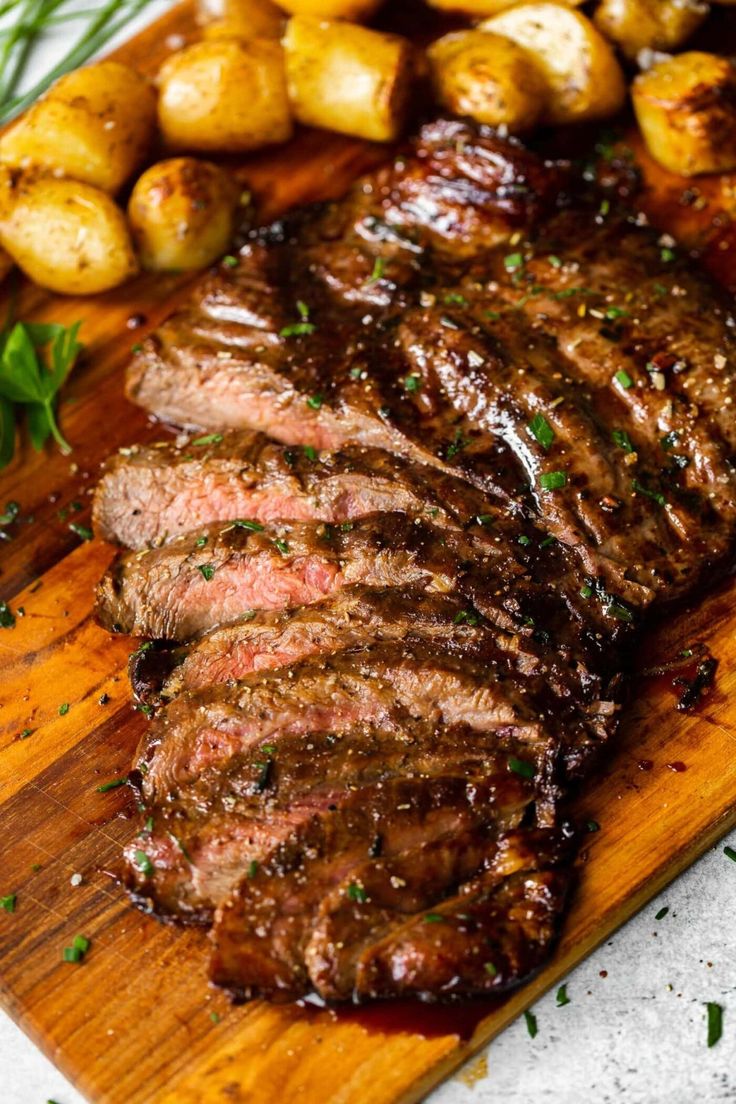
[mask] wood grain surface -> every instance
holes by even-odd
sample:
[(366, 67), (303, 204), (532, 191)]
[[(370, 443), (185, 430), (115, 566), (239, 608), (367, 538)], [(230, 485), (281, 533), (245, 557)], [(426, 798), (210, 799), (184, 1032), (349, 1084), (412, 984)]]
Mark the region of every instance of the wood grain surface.
[[(180, 278), (144, 277), (113, 293), (89, 300), (61, 299), (24, 285), (17, 290), (17, 317), (70, 322), (82, 318), (86, 352), (64, 393), (60, 422), (75, 451), (69, 458), (50, 450), (36, 455), (26, 444), (0, 481), (0, 505), (16, 499), (22, 512), (0, 544), (0, 592), (18, 616), (14, 629), (0, 629), (0, 895), (18, 894), (15, 913), (0, 912), (0, 978), (5, 1007), (94, 1104), (240, 1104), (404, 1104), (418, 1100), (548, 988), (735, 822), (736, 778), (731, 766), (736, 748), (734, 586), (730, 584), (659, 628), (647, 645), (650, 657), (705, 640), (720, 663), (716, 687), (700, 712), (677, 714), (671, 676), (638, 683), (616, 754), (577, 802), (577, 813), (600, 824), (581, 857), (578, 885), (557, 953), (543, 973), (505, 1001), (437, 1010), (402, 1004), (341, 1012), (257, 1003), (235, 1008), (205, 983), (206, 936), (163, 926), (129, 907), (109, 875), (122, 846), (133, 834), (136, 813), (125, 788), (98, 793), (100, 783), (125, 775), (146, 719), (131, 705), (125, 667), (132, 642), (103, 633), (91, 620), (92, 588), (114, 553), (110, 546), (81, 540), (69, 523), (89, 524), (89, 498), (101, 461), (112, 449), (162, 433), (122, 398), (122, 374), (131, 344), (167, 313), (187, 282)], [(382, 158), (381, 150), (357, 141), (305, 130), (288, 146), (232, 166), (267, 219), (293, 203), (340, 194), (353, 177)], [(641, 202), (651, 218), (702, 252), (704, 263), (729, 286), (736, 287), (733, 223), (735, 177), (712, 177), (683, 197), (684, 184), (652, 165), (632, 138), (649, 187)], [(187, 5), (172, 12), (117, 53), (152, 73), (177, 36), (194, 33)], [(83, 964), (64, 963), (61, 954), (78, 933), (92, 940)], [(405, 28), (418, 9), (401, 5)], [(141, 329), (128, 328), (136, 314), (146, 317)]]

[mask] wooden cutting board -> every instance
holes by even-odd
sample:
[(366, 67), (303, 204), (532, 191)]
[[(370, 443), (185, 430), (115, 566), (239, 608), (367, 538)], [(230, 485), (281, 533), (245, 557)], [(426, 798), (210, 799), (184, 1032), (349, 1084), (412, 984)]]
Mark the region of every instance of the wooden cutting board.
[[(102, 782), (125, 775), (146, 719), (131, 706), (125, 671), (131, 641), (107, 636), (91, 619), (92, 588), (113, 555), (113, 548), (80, 539), (69, 523), (89, 521), (89, 497), (103, 456), (120, 446), (152, 437), (156, 431), (122, 396), (122, 376), (130, 346), (169, 311), (185, 280), (145, 276), (122, 290), (90, 300), (61, 299), (25, 285), (19, 290), (17, 317), (66, 322), (82, 319), (86, 352), (66, 390), (61, 409), (62, 429), (75, 448), (68, 459), (50, 450), (38, 456), (25, 445), (0, 482), (0, 505), (16, 499), (22, 512), (0, 545), (0, 595), (10, 601), (18, 623), (0, 633), (0, 895), (18, 894), (15, 913), (0, 912), (0, 977), (6, 1009), (92, 1101), (108, 1104), (299, 1103), (310, 1104), (395, 1104), (417, 1100), (499, 1031), (736, 822), (736, 706), (732, 702), (736, 586), (727, 585), (693, 611), (664, 625), (651, 649), (672, 652), (696, 640), (706, 641), (720, 662), (716, 687), (696, 715), (677, 714), (670, 677), (639, 683), (616, 754), (578, 802), (579, 815), (599, 823), (581, 858), (579, 883), (555, 959), (536, 979), (506, 1000), (443, 1010), (401, 1005), (341, 1012), (257, 1003), (235, 1008), (205, 983), (206, 936), (165, 927), (131, 909), (105, 871), (132, 833), (136, 815), (125, 790), (96, 791)], [(253, 191), (265, 219), (296, 202), (340, 194), (352, 178), (383, 156), (376, 147), (322, 133), (304, 132), (287, 146), (232, 167)], [(707, 265), (728, 283), (736, 283), (731, 216), (733, 178), (712, 178), (681, 201), (684, 184), (641, 159), (650, 190), (643, 203), (665, 228), (702, 247)], [(117, 54), (153, 73), (169, 48), (194, 31), (187, 6), (173, 11)], [(79, 933), (92, 941), (83, 964), (63, 963), (62, 952)], [(401, 4), (403, 25), (426, 29), (426, 13)]]

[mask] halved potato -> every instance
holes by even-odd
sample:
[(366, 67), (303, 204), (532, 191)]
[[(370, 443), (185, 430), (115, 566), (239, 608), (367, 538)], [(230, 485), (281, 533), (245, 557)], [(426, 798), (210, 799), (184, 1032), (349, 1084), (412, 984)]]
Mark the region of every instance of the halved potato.
[(287, 140), (292, 134), (292, 120), (288, 101), (282, 48), (277, 42), (260, 39), (252, 42), (220, 40), (196, 43), (174, 54), (165, 61), (159, 73), (159, 125), (165, 141), (170, 148), (210, 151), (240, 152)]
[(534, 125), (542, 111), (546, 90), (546, 83), (531, 54), (510, 39), (478, 30), (467, 30), (449, 34), (431, 44), (427, 51), (434, 89), (440, 103), (456, 114), (469, 116), (480, 122), (495, 126), (504, 125), (512, 132), (524, 131)]
[(279, 6), (291, 14), (309, 16), (321, 19), (330, 19), (359, 20), (371, 17), (382, 4), (384, 0), (279, 0)]
[(34, 104), (0, 139), (0, 161), (14, 168), (38, 168), (87, 182), (112, 194), (119, 189), (146, 157), (155, 133), (156, 115), (156, 94), (146, 80), (130, 67), (114, 61), (105, 61), (72, 72), (61, 78), (45, 97)]
[(20, 268), (38, 285), (63, 294), (94, 294), (117, 286), (136, 273), (138, 268), (124, 215), (108, 194), (85, 183), (48, 176), (20, 177), (9, 196), (4, 196), (0, 213), (0, 242)]
[(156, 163), (143, 173), (133, 189), (128, 206), (129, 223), (143, 266), (153, 271), (194, 270), (205, 267), (226, 251), (232, 238), (241, 189), (227, 173), (212, 163), (191, 158), (175, 158)]
[(268, 0), (199, 0), (197, 8), (197, 21), (204, 26), (203, 33), (205, 38), (220, 37), (238, 37), (247, 39), (260, 38), (280, 39), (286, 17), (283, 12)]
[[(425, 0), (430, 6), (439, 10), (455, 12), (473, 17), (491, 16), (506, 10), (519, 4), (524, 0)], [(574, 7), (580, 6), (585, 0), (564, 0), (567, 6)]]
[(347, 22), (328, 22), (295, 15), (289, 20), (283, 41), (289, 94), (295, 116), (300, 122), (376, 141), (391, 141), (398, 137), (405, 121), (414, 75), (414, 50), (410, 43), (399, 36), (377, 32)]
[(627, 57), (634, 59), (640, 50), (647, 48), (663, 51), (674, 49), (687, 40), (704, 20), (709, 10), (708, 5), (697, 0), (602, 0), (594, 14), (595, 23), (604, 35), (616, 43)]
[(703, 173), (727, 171), (736, 168), (736, 70), (728, 59), (704, 52), (690, 51), (661, 61), (636, 77), (632, 85), (633, 107), (646, 144), (654, 159), (671, 171), (687, 176)]
[(611, 47), (585, 16), (562, 3), (561, 2), (523, 3), (481, 23), (480, 29), (507, 37), (526, 49), (533, 55), (547, 82), (549, 93), (542, 117), (545, 122), (559, 124), (607, 117), (620, 109), (626, 97), (626, 85), (622, 70)]

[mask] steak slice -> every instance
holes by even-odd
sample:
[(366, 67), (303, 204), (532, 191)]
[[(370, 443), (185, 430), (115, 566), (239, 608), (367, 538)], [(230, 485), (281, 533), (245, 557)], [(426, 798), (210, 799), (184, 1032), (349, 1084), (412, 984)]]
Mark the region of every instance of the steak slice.
[(401, 511), (434, 519), (444, 525), (465, 523), (478, 514), (503, 524), (508, 517), (508, 506), (494, 502), (477, 490), (430, 467), (414, 464), (379, 449), (348, 448), (338, 453), (284, 447), (259, 432), (245, 431), (213, 434), (123, 449), (109, 460), (95, 494), (93, 516), (96, 535), (134, 549), (159, 544), (185, 532), (218, 522), (247, 518), (260, 522), (314, 520), (335, 524), (379, 511)]
[(572, 833), (565, 830), (537, 828), (498, 833), (485, 826), (423, 844), (390, 858), (369, 858), (323, 899), (304, 955), (311, 983), (322, 997), (329, 1000), (363, 999), (400, 993), (430, 999), (456, 992), (466, 995), (504, 991), (542, 962), (556, 932), (569, 873), (562, 866), (572, 858)]

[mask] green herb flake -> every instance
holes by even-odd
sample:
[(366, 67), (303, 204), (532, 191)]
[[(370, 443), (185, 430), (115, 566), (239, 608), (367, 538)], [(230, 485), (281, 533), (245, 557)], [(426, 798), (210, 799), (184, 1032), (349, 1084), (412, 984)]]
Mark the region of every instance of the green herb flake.
[(447, 446), (446, 453), (446, 458), (448, 461), (452, 459), (470, 443), (463, 435), (459, 428), (456, 432), (452, 442)]
[(79, 963), (82, 959), (82, 953), (74, 947), (64, 947), (62, 957), (64, 962), (71, 963)]
[(539, 545), (540, 549), (545, 549), (550, 546), (556, 543), (556, 539), (553, 535), (549, 535), (541, 541)]
[(134, 343), (130, 348), (130, 352), (134, 355), (136, 355), (142, 352), (143, 347), (141, 343)]
[(532, 541), (526, 534), (523, 534), (518, 537), (518, 543), (525, 547), (531, 545)]
[(615, 619), (628, 623), (632, 623), (634, 619), (633, 612), (624, 605), (618, 600), (610, 596), (604, 604), (604, 612)]
[(723, 852), (726, 856), (726, 857), (735, 862), (736, 862), (736, 850), (729, 846), (724, 846)]
[(503, 263), (507, 272), (513, 272), (523, 267), (524, 261), (523, 255), (519, 252), (516, 253), (510, 254), (505, 257)]
[(105, 793), (123, 786), (128, 782), (127, 776), (107, 781), (109, 782), (104, 783), (97, 787), (97, 792), (101, 793)]
[(633, 388), (633, 380), (625, 370), (621, 369), (614, 374), (614, 379), (623, 389), (627, 390)]
[(10, 913), (14, 913), (16, 909), (17, 893), (4, 896), (0, 896), (0, 910)]
[(497, 321), (501, 319), (501, 315), (498, 311), (492, 310), (484, 310), (484, 317), (491, 321)]
[(306, 402), (311, 409), (318, 410), (322, 407), (324, 400), (323, 396), (318, 393), (307, 398)]
[(453, 292), (445, 295), (443, 300), (445, 304), (449, 305), (468, 306), (468, 300), (460, 293)]
[(385, 271), (385, 260), (382, 256), (377, 256), (374, 261), (373, 269), (369, 278), (368, 283), (373, 284), (379, 281), (383, 278)]
[(715, 1046), (722, 1037), (723, 1029), (723, 1009), (721, 1005), (715, 1002), (707, 1002), (707, 1044), (708, 1048)]
[(660, 257), (663, 263), (670, 263), (675, 260), (676, 256), (674, 250), (668, 247), (663, 247), (660, 252)]
[(137, 849), (134, 854), (134, 862), (137, 869), (146, 877), (150, 876), (154, 871), (154, 867), (148, 855), (143, 850)]
[(279, 336), (286, 337), (310, 335), (315, 332), (316, 326), (310, 322), (298, 322), (283, 327), (279, 332)]
[(73, 941), (73, 947), (83, 955), (89, 950), (90, 944), (90, 940), (82, 935), (77, 935)]
[(251, 879), (255, 877), (257, 873), (259, 868), (259, 863), (255, 860), (251, 860), (248, 865), (247, 870), (247, 877)]
[(555, 433), (552, 427), (545, 417), (542, 414), (538, 413), (533, 416), (531, 421), (527, 426), (527, 431), (540, 445), (545, 451), (549, 449), (555, 438)]
[(89, 541), (93, 539), (93, 534), (92, 529), (77, 522), (73, 522), (67, 527), (84, 541)]
[(273, 540), (274, 547), (275, 546), (282, 556), (286, 556), (290, 554), (290, 549), (288, 544), (285, 540), (278, 538)]
[(599, 208), (599, 214), (605, 218), (610, 212), (611, 205), (609, 198), (604, 198), (601, 202)]
[(419, 391), (421, 387), (421, 378), (416, 374), (411, 374), (403, 378), (402, 382), (404, 389), (408, 392), (413, 393)]
[(190, 442), (191, 446), (206, 446), (220, 443), (223, 439), (223, 433), (212, 433), (195, 439)]
[(30, 728), (24, 728), (19, 734), (18, 738), (22, 740), (26, 739), (32, 735), (34, 730)]
[(10, 607), (6, 601), (0, 601), (0, 628), (13, 628), (16, 623), (15, 617)]
[(669, 912), (669, 906), (665, 906), (660, 908), (655, 915), (655, 920), (659, 921), (663, 919)]
[(548, 262), (553, 268), (558, 269), (562, 267), (562, 261), (558, 256), (554, 255), (550, 255), (547, 259)]
[(562, 1007), (571, 1003), (570, 999), (567, 993), (567, 984), (563, 984), (558, 989), (556, 995), (556, 1001), (557, 1007)]
[(302, 321), (308, 321), (310, 314), (310, 309), (308, 305), (302, 300), (297, 300), (296, 305), (299, 316)]
[(589, 599), (593, 594), (593, 590), (591, 586), (585, 584), (579, 591), (580, 596), (585, 599)]
[(611, 434), (613, 442), (620, 448), (627, 453), (633, 453), (635, 450), (628, 433), (624, 430), (617, 429), (613, 429)]
[(210, 1021), (214, 1024), (218, 1024), (221, 1020), (221, 1016), (216, 1012), (214, 1011), (209, 1014)]
[(453, 619), (453, 624), (467, 624), (471, 626), (477, 626), (480, 621), (480, 617), (476, 611), (472, 610), (463, 610), (458, 612)]
[(235, 527), (254, 532), (263, 532), (265, 528), (263, 524), (249, 519), (235, 519), (232, 523)]
[(4, 512), (0, 516), (0, 527), (7, 526), (16, 520), (19, 514), (20, 510), (19, 504), (14, 501), (10, 501), (6, 504)]
[(318, 453), (316, 449), (312, 446), (304, 446), (303, 450), (305, 455), (308, 460), (313, 461), (318, 461)]
[(70, 707), (70, 703), (61, 703), (58, 708), (58, 716), (65, 716), (69, 711)]
[(211, 581), (214, 576), (216, 569), (212, 563), (204, 563), (206, 564), (197, 565), (196, 570), (199, 571), (205, 581)]
[(613, 306), (611, 306), (605, 309), (605, 318), (608, 320), (615, 320), (628, 316), (628, 312), (624, 309)]
[(514, 773), (529, 780), (535, 776), (535, 768), (534, 764), (528, 762), (514, 757), (510, 757), (507, 762), (508, 769)]
[(586, 831), (589, 833), (595, 833), (600, 831), (600, 825), (597, 821), (593, 820), (588, 820), (586, 823)]
[(490, 977), (496, 977), (498, 974), (498, 970), (496, 966), (493, 962), (488, 961), (484, 963), (484, 970), (486, 974)]
[(642, 494), (647, 497), (656, 502), (659, 506), (664, 507), (666, 504), (666, 498), (661, 492), (653, 491), (641, 484), (638, 480), (634, 479), (631, 484), (633, 490), (638, 493)]
[(493, 524), (493, 515), (485, 514), (479, 514), (474, 517), (474, 522), (480, 525), (486, 526)]
[(524, 1016), (528, 1033), (531, 1038), (534, 1039), (538, 1033), (538, 1026), (536, 1017), (531, 1011), (525, 1011)]
[(363, 886), (355, 882), (351, 882), (348, 887), (347, 893), (350, 900), (361, 903), (365, 903), (368, 898), (366, 891)]
[(239, 262), (238, 257), (231, 255), (227, 255), (222, 258), (222, 264), (227, 268), (234, 268), (238, 266)]
[(542, 488), (547, 491), (552, 491), (565, 487), (567, 480), (566, 473), (561, 471), (554, 471), (545, 473), (539, 475), (539, 483)]
[(195, 543), (195, 547), (199, 549), (200, 548), (205, 547), (208, 542), (208, 536), (202, 536), (197, 539)]
[(436, 923), (443, 922), (445, 918), (441, 914), (435, 913), (426, 913), (423, 919), (423, 923)]

